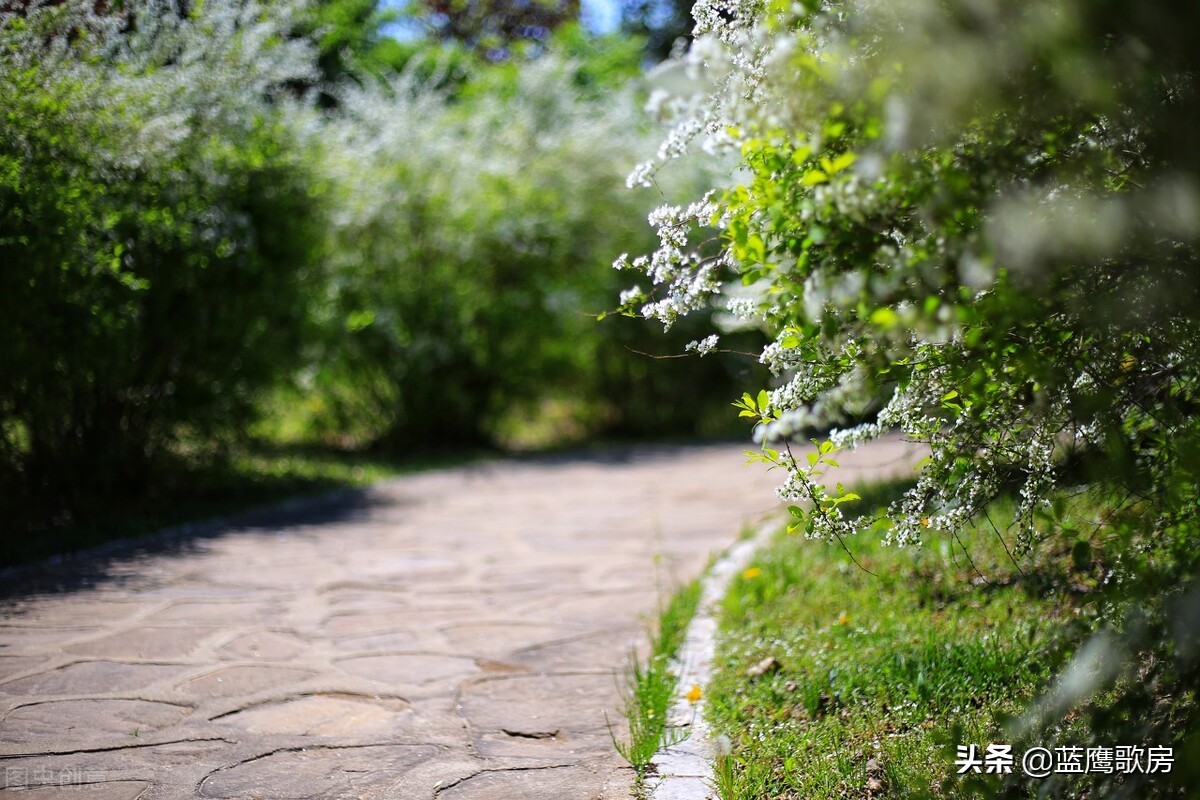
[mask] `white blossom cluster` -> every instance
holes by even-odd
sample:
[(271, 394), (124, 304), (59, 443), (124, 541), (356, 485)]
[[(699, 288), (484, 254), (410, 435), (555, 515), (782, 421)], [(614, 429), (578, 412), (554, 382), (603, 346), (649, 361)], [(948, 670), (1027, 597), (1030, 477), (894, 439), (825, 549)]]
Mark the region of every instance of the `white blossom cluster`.
[[(190, 11), (174, 0), (140, 0), (125, 7), (122, 13), (97, 13), (95, 3), (70, 0), (65, 3), (35, 3), (20, 13), (0, 13), (4, 74), (19, 74), (23, 69), (44, 77), (48, 96), (61, 96), (77, 87), (70, 100), (73, 115), (116, 126), (135, 118), (138, 124), (125, 126), (122, 145), (102, 155), (116, 169), (139, 168), (173, 156), (192, 136), (216, 129), (236, 131), (261, 123), (270, 113), (271, 104), (290, 85), (315, 79), (315, 48), (307, 39), (291, 36), (305, 7), (303, 0), (285, 0), (267, 5), (256, 0), (207, 0)], [(47, 35), (46, 31), (79, 30), (78, 36)]]
[(702, 356), (712, 352), (715, 348), (719, 341), (719, 335), (713, 334), (699, 340), (695, 340), (686, 344), (685, 350), (695, 352)]
[[(619, 259), (616, 266), (646, 274), (655, 290), (622, 295), (623, 304), (641, 303), (641, 313), (669, 325), (684, 313), (718, 308), (717, 320), (760, 327), (775, 335), (759, 356), (777, 380), (753, 437), (764, 448), (783, 448), (815, 428), (834, 426), (828, 438), (838, 447), (853, 447), (894, 430), (930, 446), (930, 456), (914, 488), (888, 510), (891, 543), (916, 544), (929, 530), (954, 535), (985, 508), (1014, 474), (1021, 476), (1015, 520), (1019, 544), (1028, 544), (1036, 514), (1056, 485), (1056, 459), (1067, 437), (1097, 437), (1097, 428), (1078, 423), (1062, 402), (1042, 402), (1035, 418), (1027, 413), (1026, 386), (1012, 386), (983, 424), (975, 409), (954, 408), (955, 378), (942, 367), (914, 373), (899, 388), (877, 378), (877, 364), (900, 360), (912, 364), (956, 348), (964, 353), (960, 330), (948, 310), (919, 315), (908, 301), (896, 302), (892, 309), (908, 332), (891, 338), (859, 333), (849, 323), (837, 334), (799, 348), (794, 331), (778, 328), (790, 308), (800, 308), (807, 319), (853, 319), (858, 301), (867, 291), (880, 299), (905, 292), (920, 275), (921, 252), (935, 252), (954, 265), (963, 283), (984, 297), (996, 274), (969, 246), (950, 242), (932, 226), (926, 240), (887, 228), (871, 262), (839, 264), (832, 258), (805, 276), (799, 297), (722, 284), (735, 264), (729, 248), (717, 256), (693, 243), (697, 231), (726, 228), (730, 215), (721, 192), (710, 192), (693, 206), (668, 206), (650, 217), (661, 244), (651, 255)], [(876, 45), (872, 37), (845, 35), (828, 27), (849, 23), (823, 5), (820, 36), (807, 28), (810, 8), (800, 5), (779, 13), (753, 1), (703, 0), (694, 7), (696, 40), (690, 49), (661, 70), (661, 85), (652, 96), (652, 111), (674, 122), (655, 158), (639, 165), (629, 177), (630, 185), (650, 185), (664, 162), (738, 150), (768, 130), (802, 131), (814, 100), (795, 89), (798, 54), (830, 71), (861, 58)], [(895, 214), (897, 200), (879, 188), (885, 153), (865, 153), (853, 169), (812, 187), (797, 200), (798, 217), (814, 227), (866, 224)], [(785, 452), (776, 461), (787, 473), (779, 497), (815, 507), (811, 535), (840, 539), (855, 532), (861, 522), (846, 517), (816, 474)], [(911, 138), (914, 110), (895, 97), (887, 102), (887, 128), (880, 140), (896, 148)], [(771, 267), (785, 273), (796, 268), (787, 256), (774, 256)], [(994, 211), (1001, 227), (1016, 206), (1003, 204)], [(864, 417), (877, 408), (871, 422), (846, 427), (843, 420)], [(880, 4), (864, 3), (879, 20), (890, 15)], [(1030, 245), (1046, 250), (1055, 222), (1045, 222), (1046, 241)], [(1094, 236), (1105, 215), (1078, 236)], [(819, 132), (807, 142), (814, 152), (821, 148)], [(1005, 241), (1020, 245), (1021, 237), (1007, 230)], [(1085, 217), (1068, 208), (1063, 218)]]
[[(649, 224), (656, 230), (660, 246), (649, 256), (639, 256), (631, 261), (624, 254), (614, 262), (614, 269), (642, 271), (649, 277), (654, 287), (653, 297), (647, 297), (641, 308), (642, 316), (659, 320), (668, 328), (681, 316), (707, 306), (710, 298), (720, 292), (719, 272), (729, 263), (727, 253), (704, 257), (693, 247), (690, 238), (693, 230), (710, 222), (717, 208), (711, 192), (686, 207), (665, 205), (658, 208), (649, 215)], [(633, 298), (642, 299), (643, 294), (622, 295), (623, 305)]]

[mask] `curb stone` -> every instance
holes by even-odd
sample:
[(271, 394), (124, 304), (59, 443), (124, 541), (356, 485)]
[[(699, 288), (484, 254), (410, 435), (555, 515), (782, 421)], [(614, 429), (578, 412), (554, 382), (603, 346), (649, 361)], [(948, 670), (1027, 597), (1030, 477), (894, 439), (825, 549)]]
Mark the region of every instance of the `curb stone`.
[(713, 745), (710, 728), (705, 715), (706, 702), (703, 698), (693, 706), (685, 697), (691, 686), (706, 686), (711, 680), (717, 628), (715, 614), (735, 575), (744, 570), (756, 552), (779, 527), (778, 520), (762, 525), (754, 535), (733, 545), (703, 577), (700, 601), (695, 615), (689, 625), (677, 659), (681, 666), (676, 698), (670, 713), (671, 724), (687, 730), (689, 735), (684, 741), (663, 748), (652, 758), (656, 776), (649, 781), (648, 800), (715, 800), (712, 765)]

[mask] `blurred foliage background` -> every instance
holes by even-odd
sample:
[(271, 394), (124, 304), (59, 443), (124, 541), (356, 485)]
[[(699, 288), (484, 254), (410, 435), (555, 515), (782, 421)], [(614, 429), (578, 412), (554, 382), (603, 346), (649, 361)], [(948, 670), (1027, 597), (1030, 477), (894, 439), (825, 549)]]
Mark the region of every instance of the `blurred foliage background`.
[[(641, 75), (653, 52), (643, 37), (591, 34), (580, 25), (578, 3), (412, 4), (401, 13), (360, 0), (300, 4), (280, 2), (134, 0), (120, 3), (7, 3), (0, 7), (0, 500), (6, 560), (85, 540), (121, 531), (128, 512), (187, 507), (194, 494), (220, 498), (226, 484), (277, 473), (282, 494), (303, 489), (313, 458), (339, 461), (319, 485), (341, 482), (347, 457), (408, 461), (444, 449), (545, 448), (600, 438), (716, 435), (729, 431), (728, 403), (755, 360), (733, 355), (657, 360), (646, 354), (677, 354), (693, 334), (683, 328), (664, 342), (645, 320), (596, 316), (615, 306), (621, 278), (610, 268), (614, 255), (652, 244), (645, 214), (673, 192), (692, 192), (706, 176), (682, 169), (645, 193), (625, 189), (625, 172), (661, 135), (641, 110), (646, 92)], [(295, 467), (263, 468), (263, 453), (277, 454)]]

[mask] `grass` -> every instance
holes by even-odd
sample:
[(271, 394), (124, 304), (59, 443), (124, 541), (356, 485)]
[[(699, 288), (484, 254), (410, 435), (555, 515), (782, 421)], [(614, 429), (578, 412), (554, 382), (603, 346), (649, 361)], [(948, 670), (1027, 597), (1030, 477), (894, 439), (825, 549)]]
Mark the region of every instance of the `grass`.
[[(991, 526), (961, 537), (969, 548), (931, 532), (922, 549), (882, 547), (878, 535), (863, 534), (848, 543), (856, 560), (874, 576), (855, 566), (840, 546), (780, 534), (734, 582), (722, 608), (715, 678), (707, 690), (714, 727), (732, 741), (731, 755), (716, 760), (715, 779), (722, 800), (803, 800), (960, 796), (953, 763), (956, 744), (1011, 742), (1004, 725), (1053, 678), (1071, 652), (1069, 630), (1094, 611), (1055, 586), (1069, 586), (1070, 554), (1046, 553), (1015, 563)], [(904, 487), (884, 485), (859, 494), (879, 505)], [(1081, 573), (1071, 578), (1077, 585), (1093, 579)]]
[(622, 689), (623, 708), (622, 713), (627, 722), (628, 733), (624, 740), (619, 739), (609, 725), (615, 749), (633, 766), (636, 776), (635, 792), (642, 793), (645, 779), (653, 757), (662, 746), (679, 740), (668, 723), (668, 714), (675, 696), (678, 678), (672, 661), (683, 642), (687, 627), (697, 609), (701, 588), (698, 581), (692, 581), (675, 592), (666, 604), (660, 608), (656, 626), (650, 631), (650, 653), (645, 665), (641, 662), (636, 651), (632, 653)]

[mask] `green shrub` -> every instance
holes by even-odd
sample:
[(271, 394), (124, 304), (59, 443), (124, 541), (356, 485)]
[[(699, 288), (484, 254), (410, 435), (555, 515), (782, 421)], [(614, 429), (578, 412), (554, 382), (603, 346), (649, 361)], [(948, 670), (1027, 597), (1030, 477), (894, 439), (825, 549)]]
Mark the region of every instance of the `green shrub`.
[(183, 432), (204, 440), (243, 428), (259, 392), (297, 365), (321, 226), (308, 168), (269, 101), (272, 89), (305, 69), (305, 51), (283, 41), (254, 8), (217, 2), (182, 18), (152, 4), (131, 9), (125, 33), (117, 21), (69, 6), (5, 15), (0, 23), (0, 320), (0, 401), (5, 467), (32, 515), (44, 521), (141, 488), (156, 457)]
[(596, 314), (610, 307), (620, 277), (610, 269), (612, 249), (649, 246), (651, 236), (640, 223), (653, 200), (625, 191), (622, 164), (651, 137), (632, 86), (612, 88), (620, 73), (610, 52), (599, 46), (586, 60), (553, 55), (486, 68), (454, 95), (438, 88), (438, 80), (405, 75), (388, 85), (344, 90), (333, 118), (312, 120), (310, 128), (334, 192), (328, 266), (336, 287), (326, 310), (326, 337), (314, 351), (313, 366), (300, 385), (315, 401), (310, 421), (315, 432), (400, 447), (495, 441), (502, 421), (551, 399), (569, 397), (591, 432), (604, 427), (624, 433), (679, 433), (697, 430), (696, 407), (727, 405), (733, 388), (730, 364), (694, 358), (657, 375), (649, 358), (629, 350), (663, 352), (645, 326), (610, 318), (597, 326)]

